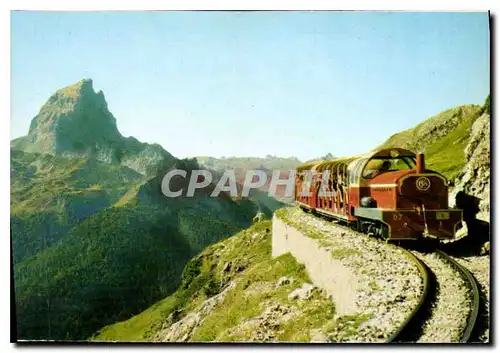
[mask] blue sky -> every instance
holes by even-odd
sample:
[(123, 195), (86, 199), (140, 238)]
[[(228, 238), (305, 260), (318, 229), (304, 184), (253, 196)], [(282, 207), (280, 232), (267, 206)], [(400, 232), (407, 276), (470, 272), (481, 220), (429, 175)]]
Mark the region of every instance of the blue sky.
[(30, 121), (54, 91), (84, 78), (93, 78), (95, 90), (103, 89), (110, 110), (116, 118), (119, 130), (125, 136), (134, 136), (143, 142), (157, 142), (177, 157), (203, 155), (220, 156), (295, 156), (303, 160), (330, 153), (340, 156), (362, 153), (372, 149), (394, 133), (413, 126), (445, 109), (464, 104), (482, 104), (489, 91), (489, 37), (487, 13), (284, 12), (101, 12), (87, 13), (13, 12), (11, 19), (11, 138), (27, 134)]

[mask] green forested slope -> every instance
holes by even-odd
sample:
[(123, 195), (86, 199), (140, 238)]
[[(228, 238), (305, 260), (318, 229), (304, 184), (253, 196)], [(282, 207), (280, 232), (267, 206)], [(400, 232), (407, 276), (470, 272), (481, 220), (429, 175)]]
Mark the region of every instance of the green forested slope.
[(171, 220), (163, 213), (157, 210), (141, 210), (126, 208), (111, 208), (90, 217), (72, 229), (70, 233), (61, 242), (25, 260), (18, 265), (15, 276), (17, 303), (18, 333), (21, 338), (81, 339), (91, 334), (105, 322), (110, 323), (131, 314), (172, 291), (178, 282), (177, 275), (182, 268), (186, 258), (191, 254), (190, 248)]
[(11, 149), (11, 228), (15, 262), (19, 262), (26, 257), (30, 256), (54, 243), (80, 221), (117, 201), (133, 184), (145, 180), (142, 175), (128, 168), (117, 165), (111, 165), (96, 161), (82, 158), (75, 158), (71, 159), (44, 154), (28, 153)]

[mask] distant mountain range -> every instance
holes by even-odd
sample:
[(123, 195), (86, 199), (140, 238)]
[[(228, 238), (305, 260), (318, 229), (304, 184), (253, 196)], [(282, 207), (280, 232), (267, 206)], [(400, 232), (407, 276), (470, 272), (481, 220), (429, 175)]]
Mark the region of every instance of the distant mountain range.
[(330, 153), (327, 153), (327, 154), (321, 157), (309, 160), (308, 160), (304, 163), (309, 163), (323, 161), (333, 160), (337, 158), (338, 157), (336, 157)]
[[(228, 157), (218, 158), (202, 156), (195, 157), (200, 165), (212, 171), (214, 175), (220, 176), (226, 170), (234, 170), (238, 187), (238, 192), (240, 192), (246, 176), (247, 171), (258, 170), (264, 171), (267, 176), (267, 181), (264, 186), (253, 192), (253, 194), (267, 194), (269, 188), (273, 173), (279, 171), (281, 179), (287, 179), (291, 171), (302, 162), (295, 157), (291, 157), (285, 158), (268, 155), (264, 158), (260, 157)], [(285, 187), (282, 185), (278, 185), (274, 197), (279, 200), (287, 202), (291, 201), (291, 197), (285, 197)]]
[(197, 156), (196, 158), (199, 163), (209, 168), (217, 170), (234, 169), (240, 169), (249, 170), (253, 169), (270, 170), (288, 170), (293, 169), (302, 162), (295, 157), (291, 157), (285, 158), (268, 155), (265, 157), (227, 157), (217, 158), (205, 156)]

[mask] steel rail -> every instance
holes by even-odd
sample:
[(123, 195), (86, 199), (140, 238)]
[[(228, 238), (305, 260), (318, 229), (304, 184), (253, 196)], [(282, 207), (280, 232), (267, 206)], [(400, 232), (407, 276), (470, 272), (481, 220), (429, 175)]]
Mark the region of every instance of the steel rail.
[(444, 252), (440, 250), (436, 250), (437, 255), (438, 254), (450, 264), (458, 270), (467, 284), (470, 290), (472, 299), (471, 310), (468, 317), (466, 326), (463, 330), (460, 339), (459, 343), (465, 343), (469, 341), (473, 331), (475, 327), (478, 316), (480, 304), (480, 294), (478, 286), (476, 281), (470, 271), (460, 264), (449, 255)]
[(414, 255), (409, 251), (403, 248), (390, 244), (390, 245), (395, 247), (403, 251), (407, 256), (417, 267), (421, 275), (423, 286), (419, 301), (405, 320), (396, 331), (391, 334), (386, 341), (388, 343), (398, 341), (401, 337), (404, 332), (413, 322), (419, 312), (424, 308), (424, 304), (428, 296), (431, 284), (431, 280), (427, 269), (425, 265)]

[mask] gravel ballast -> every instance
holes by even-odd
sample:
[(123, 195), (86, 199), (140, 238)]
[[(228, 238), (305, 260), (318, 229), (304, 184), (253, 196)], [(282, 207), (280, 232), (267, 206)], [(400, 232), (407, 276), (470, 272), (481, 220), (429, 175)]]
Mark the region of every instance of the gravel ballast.
[(422, 334), (417, 342), (430, 343), (459, 342), (463, 331), (467, 324), (467, 320), (471, 309), (471, 298), (468, 286), (457, 269), (451, 265), (441, 256), (436, 253), (424, 253), (412, 251), (414, 255), (427, 265), (434, 275), (436, 279), (436, 297), (432, 306), (432, 310), (428, 319), (424, 324)]

